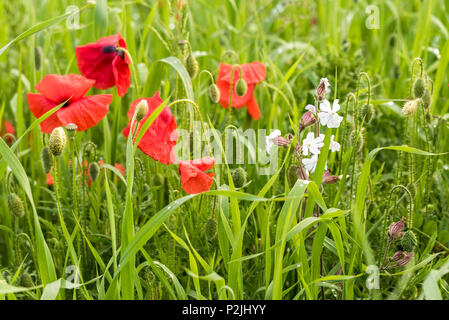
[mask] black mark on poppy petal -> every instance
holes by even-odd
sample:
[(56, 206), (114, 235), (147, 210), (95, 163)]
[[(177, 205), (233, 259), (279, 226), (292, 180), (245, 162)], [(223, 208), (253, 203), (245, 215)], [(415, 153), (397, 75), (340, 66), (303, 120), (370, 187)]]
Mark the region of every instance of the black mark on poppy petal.
[(106, 46), (105, 45), (102, 49), (102, 53), (113, 53), (117, 52), (117, 50), (116, 46), (110, 45)]

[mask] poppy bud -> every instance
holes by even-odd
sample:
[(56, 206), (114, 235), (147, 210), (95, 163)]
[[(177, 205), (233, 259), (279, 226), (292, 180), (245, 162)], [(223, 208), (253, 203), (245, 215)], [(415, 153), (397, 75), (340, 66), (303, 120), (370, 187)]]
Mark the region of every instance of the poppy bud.
[(405, 103), (404, 107), (402, 109), (402, 114), (405, 115), (410, 115), (415, 113), (418, 107), (418, 104), (419, 100), (417, 99), (413, 100), (411, 100)]
[(34, 283), (32, 278), (30, 274), (26, 272), (22, 274), (19, 279), (19, 285), (23, 287), (30, 288), (30, 287), (34, 287)]
[(19, 218), (23, 217), (25, 214), (24, 204), (18, 195), (14, 193), (8, 194), (7, 201), (10, 212), (14, 215)]
[(238, 96), (242, 96), (246, 94), (247, 90), (247, 85), (246, 81), (242, 78), (241, 78), (237, 81), (236, 86), (236, 92)]
[(418, 78), (414, 83), (413, 88), (414, 96), (415, 98), (419, 98), (423, 97), (424, 93), (426, 89), (424, 80), (422, 78)]
[(220, 99), (220, 92), (216, 84), (214, 83), (209, 86), (209, 96), (212, 102), (214, 103), (218, 103)]
[(88, 168), (89, 176), (92, 180), (92, 181), (96, 181), (99, 175), (100, 169), (98, 163), (94, 162), (93, 162), (89, 164), (89, 170)]
[(186, 62), (186, 68), (192, 80), (193, 79), (196, 77), (196, 76), (199, 70), (199, 66), (197, 61), (195, 57), (190, 53), (187, 57)]
[(308, 127), (312, 125), (316, 122), (316, 119), (310, 111), (306, 111), (308, 112), (304, 113), (300, 121), (300, 123), (299, 130), (301, 131)]
[(404, 250), (408, 252), (412, 252), (417, 244), (417, 239), (414, 233), (410, 230), (408, 230), (403, 236), (401, 242), (401, 244)]
[(62, 153), (65, 147), (67, 140), (66, 134), (63, 128), (61, 127), (56, 127), (52, 132), (50, 136), (49, 143), (49, 148), (51, 152), (54, 156), (60, 156)]
[(205, 226), (205, 233), (207, 240), (211, 241), (212, 240), (214, 239), (217, 233), (217, 224), (215, 220), (216, 219), (208, 219)]
[(153, 186), (162, 186), (164, 183), (165, 179), (163, 175), (159, 173), (156, 173), (152, 178), (152, 182)]
[(366, 104), (361, 108), (360, 117), (360, 121), (364, 120), (365, 123), (368, 124), (371, 122), (374, 117), (375, 111), (375, 107), (371, 104)]
[(41, 154), (41, 158), (43, 169), (46, 174), (50, 173), (52, 162), (52, 155), (48, 147), (44, 147), (42, 150)]
[(178, 45), (182, 53), (185, 54), (188, 48), (188, 42), (185, 40), (179, 40), (178, 43)]
[(75, 136), (76, 131), (78, 127), (77, 125), (73, 123), (70, 123), (65, 126), (65, 127), (67, 131), (69, 138), (74, 138)]
[(148, 112), (148, 104), (146, 100), (144, 99), (142, 99), (138, 104), (136, 108), (136, 117), (137, 121), (141, 121), (146, 115)]
[(426, 89), (421, 99), (423, 106), (426, 110), (431, 104), (432, 100), (431, 96), (430, 91)]
[(246, 184), (247, 180), (247, 174), (245, 170), (243, 168), (239, 167), (231, 171), (231, 175), (234, 185), (236, 188), (240, 188), (244, 186)]
[(393, 237), (398, 238), (401, 234), (405, 226), (404, 222), (404, 218), (403, 216), (401, 220), (397, 222), (393, 222), (390, 226), (388, 231), (388, 235), (391, 237)]
[(331, 175), (328, 171), (325, 171), (322, 178), (322, 183), (329, 184), (334, 184), (340, 180), (339, 176), (335, 176)]
[(36, 70), (40, 70), (42, 65), (43, 55), (43, 51), (41, 47), (38, 46), (34, 48), (35, 66)]
[(404, 252), (403, 255), (403, 257), (397, 261), (396, 265), (397, 267), (406, 265), (411, 259), (413, 255), (413, 253), (411, 252)]
[[(354, 129), (351, 133), (349, 137), (349, 140), (351, 147), (356, 147), (356, 149), (359, 153), (362, 150), (365, 142), (365, 128), (362, 128), (362, 129), (359, 136), (358, 135), (358, 130), (356, 130)], [(355, 146), (355, 142), (357, 138), (357, 146)]]

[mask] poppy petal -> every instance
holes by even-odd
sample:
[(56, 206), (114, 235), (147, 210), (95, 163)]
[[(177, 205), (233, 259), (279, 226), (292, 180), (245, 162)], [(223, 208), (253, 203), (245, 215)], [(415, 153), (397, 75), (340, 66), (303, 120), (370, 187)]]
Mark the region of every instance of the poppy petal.
[(109, 105), (112, 101), (112, 94), (103, 94), (101, 95), (96, 95), (85, 97), (74, 102), (67, 107), (59, 110), (58, 117), (64, 125), (71, 123), (77, 124), (77, 131), (84, 131), (96, 125), (107, 113), (109, 109)]
[(261, 114), (261, 112), (257, 102), (255, 98), (254, 97), (248, 102), (247, 106), (247, 110), (254, 120), (258, 120), (260, 118)]
[(181, 175), (181, 183), (183, 188), (187, 193), (191, 194), (195, 194), (204, 192), (209, 190), (213, 182), (212, 176), (213, 178), (214, 174), (212, 173), (206, 173), (201, 169), (210, 169), (214, 164), (215, 160), (210, 157), (204, 157), (206, 158), (190, 161), (179, 161), (179, 171)]
[[(241, 70), (242, 76), (248, 85), (251, 84), (256, 84), (262, 81), (266, 78), (266, 68), (264, 64), (256, 61), (251, 63), (241, 65)], [(229, 83), (231, 82), (231, 75), (232, 69), (234, 69), (233, 82), (236, 83), (240, 78), (240, 72), (239, 68), (229, 64), (220, 63), (219, 67), (219, 71), (218, 80), (223, 81)]]
[(76, 47), (76, 54), (78, 67), (82, 75), (90, 79), (95, 80), (95, 88), (100, 89), (105, 89), (113, 87), (115, 83), (112, 67), (112, 62), (115, 56), (115, 53), (103, 53), (103, 45), (95, 44), (87, 44), (87, 45)]
[(71, 101), (76, 100), (84, 96), (93, 85), (94, 85), (95, 81), (86, 78), (80, 75), (75, 74), (61, 75), (52, 74), (48, 74), (35, 86), (36, 90), (42, 94), (49, 99), (58, 104), (63, 102), (71, 97)]
[[(43, 95), (34, 93), (28, 93), (27, 96), (28, 103), (30, 110), (37, 119), (47, 112), (58, 105), (58, 104), (47, 98)], [(59, 119), (56, 112), (46, 119), (40, 123), (41, 131), (45, 133), (51, 133), (55, 127), (59, 127), (63, 125)]]
[[(116, 55), (112, 62), (112, 68), (115, 82), (117, 89), (118, 94), (121, 98), (121, 96), (125, 95), (130, 85), (130, 71), (129, 66), (125, 59), (118, 55)], [(125, 53), (125, 58), (128, 55)]]

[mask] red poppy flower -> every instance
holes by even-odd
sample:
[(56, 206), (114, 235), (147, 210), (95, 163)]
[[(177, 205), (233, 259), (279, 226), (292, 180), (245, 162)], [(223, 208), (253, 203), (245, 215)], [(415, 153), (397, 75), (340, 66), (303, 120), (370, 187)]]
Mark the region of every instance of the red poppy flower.
[(82, 75), (90, 79), (95, 80), (94, 88), (101, 89), (107, 89), (116, 86), (117, 90), (119, 96), (123, 96), (127, 91), (130, 85), (130, 70), (129, 68), (130, 60), (127, 54), (118, 48), (127, 48), (124, 40), (120, 34), (100, 38), (97, 42), (76, 47), (76, 54), (78, 67)]
[(203, 172), (212, 168), (215, 163), (215, 159), (211, 157), (205, 157), (201, 159), (183, 161), (179, 161), (179, 171), (181, 175), (181, 180), (182, 186), (185, 191), (190, 194), (195, 194), (205, 192), (209, 190), (212, 184), (214, 174)]
[(248, 111), (254, 120), (259, 119), (261, 114), (258, 104), (253, 94), (257, 84), (266, 78), (266, 70), (265, 65), (259, 62), (253, 62), (251, 63), (240, 65), (243, 78), (247, 84), (247, 91), (243, 96), (239, 96), (236, 92), (236, 86), (237, 82), (240, 78), (240, 71), (238, 67), (223, 63), (219, 64), (219, 71), (217, 81), (217, 85), (220, 90), (220, 104), (227, 109), (229, 105), (231, 74), (232, 70), (234, 67), (233, 83), (232, 106), (235, 108), (240, 108), (247, 106)]
[[(176, 159), (174, 150), (177, 140), (177, 125), (174, 117), (171, 111), (168, 107), (165, 107), (143, 136), (138, 146), (139, 149), (147, 155), (160, 162), (166, 164), (174, 163)], [(162, 102), (157, 91), (154, 96), (150, 98), (141, 98), (136, 100), (132, 103), (128, 112), (128, 116), (130, 120), (128, 125), (122, 132), (127, 138), (129, 134), (131, 122), (137, 105), (143, 100), (146, 100), (148, 107), (148, 111), (146, 115), (138, 124), (138, 131), (150, 115)], [(135, 125), (134, 124), (133, 130), (134, 132)]]
[(77, 74), (62, 75), (48, 74), (34, 87), (41, 94), (28, 93), (27, 98), (30, 109), (36, 118), (38, 118), (53, 108), (69, 99), (64, 106), (54, 113), (40, 124), (42, 133), (51, 133), (54, 128), (73, 123), (77, 125), (77, 131), (84, 131), (96, 125), (107, 113), (113, 96), (109, 94), (94, 95), (85, 97), (84, 96), (93, 85), (94, 81)]
[[(6, 120), (4, 120), (2, 124), (0, 132), (0, 136), (4, 138), (7, 144), (10, 145), (13, 143), (13, 137), (9, 136), (11, 135), (13, 136), (15, 135), (15, 131), (14, 127), (10, 121)], [(6, 137), (4, 136), (7, 135)]]

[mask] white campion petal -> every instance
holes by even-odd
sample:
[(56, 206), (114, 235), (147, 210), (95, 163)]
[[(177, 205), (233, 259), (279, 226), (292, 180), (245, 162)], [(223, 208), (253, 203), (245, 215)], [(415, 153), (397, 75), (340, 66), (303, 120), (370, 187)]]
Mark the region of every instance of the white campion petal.
[(337, 142), (334, 140), (334, 135), (332, 135), (331, 138), (330, 146), (329, 147), (332, 152), (336, 152), (340, 151), (341, 145)]
[(307, 158), (302, 160), (302, 162), (306, 170), (312, 173), (315, 171), (318, 160), (318, 155), (314, 155), (310, 158)]
[(281, 136), (281, 132), (279, 129), (275, 129), (275, 130), (271, 132), (269, 136), (266, 136), (266, 150), (269, 155), (271, 152), (271, 150), (274, 145), (273, 139), (277, 138), (277, 137)]
[(316, 109), (314, 105), (308, 104), (310, 105), (308, 105), (304, 108), (308, 111), (313, 112), (311, 113), (316, 113)]
[(322, 100), (324, 101), (320, 103), (320, 110), (321, 112), (325, 112), (330, 113), (332, 111), (331, 108), (329, 101), (326, 99), (324, 100)]
[(332, 106), (332, 111), (334, 112), (338, 112), (340, 110), (339, 99), (335, 99)]

